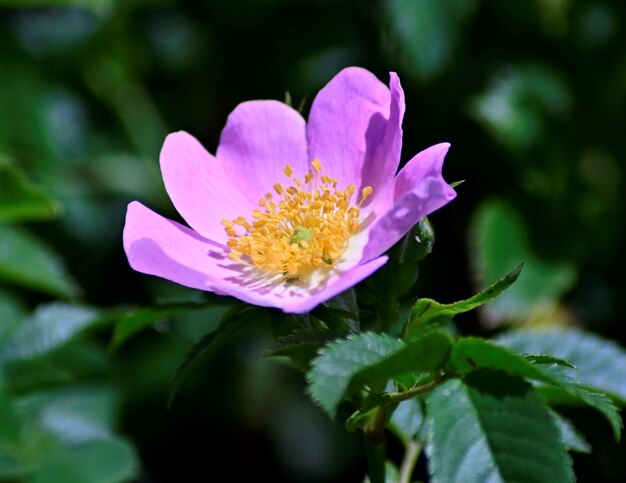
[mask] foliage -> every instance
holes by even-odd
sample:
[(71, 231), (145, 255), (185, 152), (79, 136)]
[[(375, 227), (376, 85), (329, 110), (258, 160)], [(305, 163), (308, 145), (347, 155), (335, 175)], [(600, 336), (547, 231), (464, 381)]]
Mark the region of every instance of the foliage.
[[(209, 468), (214, 478), (265, 479), (276, 481), (362, 481), (365, 465), (359, 440), (341, 435), (344, 426), (365, 439), (372, 474), (403, 483), (416, 479), (433, 481), (514, 480), (571, 481), (574, 469), (580, 481), (622, 481), (624, 469), (612, 463), (624, 449), (612, 441), (621, 428), (617, 410), (626, 400), (624, 311), (624, 166), (625, 30), (619, 28), (626, 7), (618, 2), (588, 1), (482, 2), (478, 0), (393, 0), (377, 2), (193, 1), (5, 0), (0, 15), (0, 433), (0, 481), (88, 482), (192, 480)], [(158, 172), (159, 149), (167, 132), (186, 129), (213, 151), (224, 118), (242, 99), (281, 99), (286, 89), (305, 115), (313, 93), (344, 65), (364, 65), (384, 80), (390, 70), (399, 72), (409, 107), (404, 121), (404, 154), (442, 140), (453, 143), (445, 179), (466, 179), (453, 206), (421, 223), (391, 251), (388, 266), (343, 297), (300, 318), (237, 306), (231, 300), (200, 294), (130, 272), (122, 252), (120, 237), (126, 203), (133, 198), (172, 214)], [(333, 427), (300, 398), (304, 378), (309, 396), (336, 420)], [(397, 437), (405, 450), (404, 462), (386, 460), (385, 443)], [(302, 378), (268, 364), (262, 354), (302, 371)], [(485, 328), (516, 324), (488, 341)], [(195, 442), (213, 437), (211, 455)], [(535, 462), (519, 465), (508, 454)]]

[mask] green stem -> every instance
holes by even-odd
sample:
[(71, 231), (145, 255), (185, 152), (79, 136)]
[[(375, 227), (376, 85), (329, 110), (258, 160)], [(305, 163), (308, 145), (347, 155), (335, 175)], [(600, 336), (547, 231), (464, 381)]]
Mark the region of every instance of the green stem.
[(385, 483), (385, 444), (369, 440), (365, 438), (364, 443), (367, 460), (368, 472), (370, 483)]
[(414, 398), (414, 397), (428, 392), (432, 390), (439, 385), (441, 381), (438, 379), (423, 385), (400, 392), (390, 393), (384, 394), (384, 398), (388, 401), (397, 402), (401, 402), (410, 399)]
[(364, 429), (364, 442), (368, 465), (368, 474), (370, 479), (370, 483), (385, 483), (385, 454), (386, 450), (385, 439), (385, 431), (392, 409), (392, 405), (384, 403), (377, 407), (368, 422)]
[(414, 468), (422, 449), (422, 443), (414, 440), (408, 440), (406, 444), (404, 457), (402, 463), (400, 471), (400, 477), (397, 483), (410, 483)]
[(390, 415), (390, 405), (383, 403), (375, 409), (366, 426), (364, 429), (364, 435), (367, 440), (379, 444), (384, 444), (385, 440), (385, 431)]

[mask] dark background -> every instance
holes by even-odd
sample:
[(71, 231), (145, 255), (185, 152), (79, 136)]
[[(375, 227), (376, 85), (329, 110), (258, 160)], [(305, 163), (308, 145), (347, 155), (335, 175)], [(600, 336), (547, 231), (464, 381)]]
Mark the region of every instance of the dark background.
[[(406, 95), (403, 162), (421, 149), (445, 140), (453, 144), (443, 172), (448, 181), (466, 180), (453, 203), (431, 216), (438, 237), (433, 254), (423, 263), (415, 294), (448, 302), (468, 296), (477, 288), (503, 274), (499, 259), (524, 258), (550, 287), (526, 287), (514, 308), (495, 305), (492, 313), (466, 316), (459, 325), (466, 333), (488, 333), (497, 324), (577, 325), (625, 343), (624, 181), (626, 145), (626, 4), (614, 1), (541, 0), (500, 2), (481, 0), (390, 0), (386, 1), (278, 0), (200, 1), (140, 0), (12, 1), (0, 10), (0, 155), (63, 206), (56, 219), (20, 224), (55, 252), (79, 287), (73, 299), (100, 308), (177, 300), (201, 300), (202, 295), (130, 270), (120, 244), (126, 204), (135, 199), (172, 218), (178, 218), (162, 187), (157, 157), (166, 133), (181, 129), (192, 133), (213, 153), (228, 113), (240, 102), (251, 99), (285, 99), (286, 91), (306, 115), (316, 92), (344, 66), (363, 65), (387, 83), (389, 70), (398, 72)], [(69, 381), (104, 383), (116, 395), (115, 430), (135, 448), (139, 481), (362, 481), (364, 463), (358, 435), (343, 432), (341, 420), (332, 425), (304, 396), (301, 375), (260, 357), (272, 340), (261, 323), (219, 353), (208, 369), (167, 408), (166, 385), (191, 344), (214, 326), (220, 309), (209, 309), (170, 320), (140, 334), (117, 351), (107, 351), (110, 330), (93, 331), (81, 339), (106, 360), (98, 370)], [(566, 410), (594, 446), (594, 454), (573, 456), (579, 481), (626, 481), (624, 446), (613, 443), (607, 423), (588, 410)], [(55, 297), (0, 280), (0, 294), (24, 314)], [(518, 247), (498, 243), (498, 230), (510, 225), (521, 241)], [(496, 251), (480, 250), (483, 236), (495, 241)], [(35, 481), (54, 481), (35, 468)], [(487, 224), (489, 216), (505, 220)]]

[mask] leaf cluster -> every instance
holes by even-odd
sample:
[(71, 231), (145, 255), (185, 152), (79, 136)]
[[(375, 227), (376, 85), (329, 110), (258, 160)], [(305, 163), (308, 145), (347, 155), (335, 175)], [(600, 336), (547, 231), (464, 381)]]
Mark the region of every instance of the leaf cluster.
[[(508, 289), (519, 278), (521, 266), (469, 299), (444, 305), (430, 299), (419, 299), (412, 307), (397, 336), (373, 331), (352, 332), (326, 342), (318, 341), (318, 349), (304, 365), (309, 395), (331, 418), (335, 418), (340, 405), (345, 402), (356, 408), (346, 422), (348, 431), (362, 430), (367, 443), (383, 447), (388, 428), (402, 441), (408, 451), (414, 445), (425, 447), (429, 471), (434, 482), (499, 481), (575, 481), (569, 451), (590, 452), (590, 446), (569, 421), (556, 411), (561, 401), (588, 407), (604, 416), (617, 441), (623, 428), (618, 406), (622, 404), (624, 387), (619, 378), (606, 377), (603, 369), (619, 371), (626, 358), (626, 353), (614, 344), (578, 330), (513, 330), (492, 341), (476, 337), (457, 336), (451, 329), (454, 317), (490, 301)], [(286, 357), (306, 357), (292, 346)], [(370, 468), (371, 481), (384, 472)]]

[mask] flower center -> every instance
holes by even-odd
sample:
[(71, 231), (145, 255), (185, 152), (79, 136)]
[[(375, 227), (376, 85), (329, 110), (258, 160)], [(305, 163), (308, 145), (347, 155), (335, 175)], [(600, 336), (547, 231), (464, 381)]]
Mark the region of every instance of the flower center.
[(318, 159), (311, 162), (312, 169), (304, 176), (304, 183), (293, 175), (293, 169), (288, 165), (282, 170), (292, 183), (285, 189), (278, 181), (273, 187), (278, 199), (274, 201), (274, 193), (268, 193), (258, 202), (260, 209), (253, 210), (251, 223), (241, 216), (232, 221), (226, 220), (221, 221), (229, 238), (227, 244), (230, 249), (229, 258), (236, 262), (241, 263), (271, 272), (279, 272), (287, 283), (295, 283), (318, 267), (333, 267), (348, 248), (349, 238), (360, 229), (359, 210), (365, 200), (373, 191), (369, 186), (362, 189), (360, 203), (350, 207), (350, 200), (355, 191), (355, 184), (350, 184), (343, 190), (337, 189), (337, 179), (319, 174), (323, 167)]

